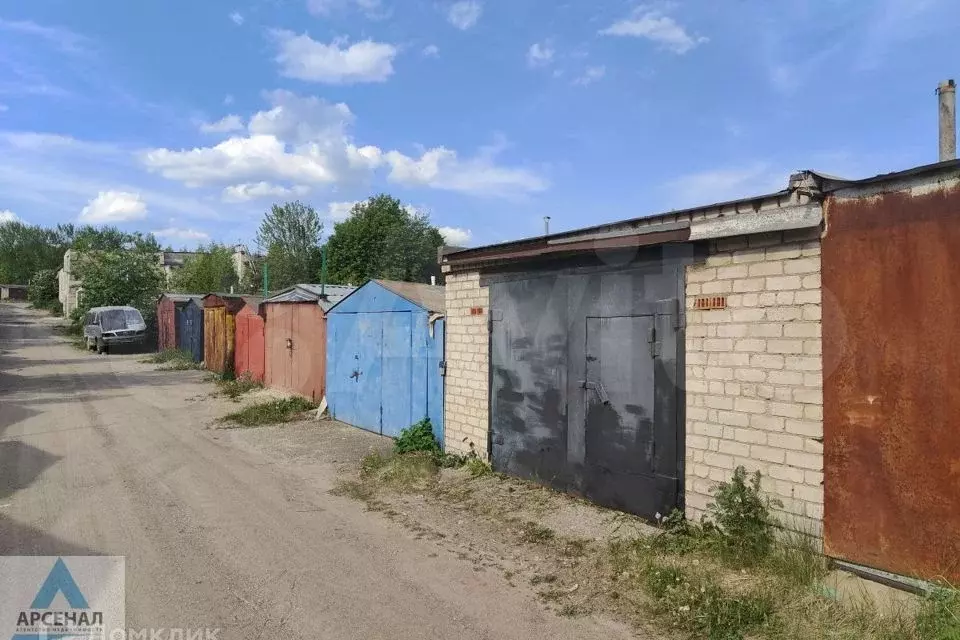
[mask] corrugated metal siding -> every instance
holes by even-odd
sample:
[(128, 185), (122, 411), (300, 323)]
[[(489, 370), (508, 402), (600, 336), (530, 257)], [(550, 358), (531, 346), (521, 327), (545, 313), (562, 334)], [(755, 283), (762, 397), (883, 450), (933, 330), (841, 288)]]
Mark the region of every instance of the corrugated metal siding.
[(319, 401), (325, 393), (326, 363), (326, 322), (323, 311), (318, 305), (309, 303), (264, 303), (266, 319), (265, 326), (265, 385), (288, 391)]
[(906, 191), (827, 200), (827, 232), (822, 242), (824, 389), (824, 545), (827, 553), (853, 562), (903, 574), (960, 582), (960, 384), (960, 286), (960, 188), (953, 186), (915, 195)]
[(246, 376), (258, 382), (263, 382), (265, 373), (265, 326), (264, 319), (249, 306), (236, 315), (235, 368), (236, 376)]
[(157, 307), (158, 343), (158, 350), (161, 351), (177, 348), (176, 314), (176, 306), (172, 298), (164, 296), (159, 301)]
[(199, 301), (192, 301), (176, 308), (177, 348), (190, 353), (196, 363), (202, 362), (204, 357), (204, 313)]
[(444, 327), (442, 319), (435, 321), (431, 330), (428, 311), (401, 296), (372, 280), (331, 310), (327, 318), (327, 398), (331, 413), (338, 419), (358, 427), (394, 437), (403, 429), (429, 416), (439, 442), (443, 443), (443, 382), (440, 366), (443, 356)]

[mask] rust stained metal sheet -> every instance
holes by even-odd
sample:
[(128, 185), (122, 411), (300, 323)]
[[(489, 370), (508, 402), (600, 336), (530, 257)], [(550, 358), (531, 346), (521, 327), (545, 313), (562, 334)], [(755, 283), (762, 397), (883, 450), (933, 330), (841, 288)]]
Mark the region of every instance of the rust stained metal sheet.
[(904, 575), (960, 581), (960, 190), (950, 189), (914, 196), (901, 192), (858, 199), (827, 199), (827, 231), (822, 244), (825, 469), (824, 542), (828, 555)]

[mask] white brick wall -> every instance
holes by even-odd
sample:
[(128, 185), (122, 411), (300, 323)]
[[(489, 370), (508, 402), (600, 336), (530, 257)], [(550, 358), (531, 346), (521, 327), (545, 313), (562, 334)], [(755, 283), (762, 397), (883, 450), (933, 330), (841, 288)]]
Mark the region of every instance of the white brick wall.
[[(783, 510), (777, 514), (785, 526), (820, 535), (823, 509), (822, 400), (820, 242), (816, 230), (725, 239), (713, 243), (708, 258), (687, 268), (686, 388), (686, 504), (688, 517), (699, 518), (711, 500), (710, 488), (720, 481), (728, 480), (737, 465), (762, 472), (764, 489), (783, 502)], [(708, 311), (693, 310), (697, 295), (726, 294), (728, 309)]]
[[(446, 318), (446, 338), (445, 357), (446, 365), (444, 427), (445, 451), (453, 453), (468, 453), (472, 450), (486, 460), (488, 451), (488, 335), (489, 298), (488, 289), (480, 286), (478, 272), (458, 274), (447, 274), (445, 280)], [(471, 309), (481, 309), (482, 313), (478, 315), (471, 314)]]

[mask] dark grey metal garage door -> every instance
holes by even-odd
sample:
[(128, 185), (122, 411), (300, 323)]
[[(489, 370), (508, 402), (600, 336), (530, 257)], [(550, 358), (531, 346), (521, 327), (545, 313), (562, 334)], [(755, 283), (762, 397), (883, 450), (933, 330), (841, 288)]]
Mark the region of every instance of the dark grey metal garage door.
[(682, 503), (682, 429), (678, 369), (678, 340), (682, 334), (679, 267), (655, 262), (647, 266), (601, 272), (534, 271), (490, 280), (491, 310), (491, 407), (492, 463), (497, 470), (527, 478), (650, 518), (657, 512), (665, 514)]

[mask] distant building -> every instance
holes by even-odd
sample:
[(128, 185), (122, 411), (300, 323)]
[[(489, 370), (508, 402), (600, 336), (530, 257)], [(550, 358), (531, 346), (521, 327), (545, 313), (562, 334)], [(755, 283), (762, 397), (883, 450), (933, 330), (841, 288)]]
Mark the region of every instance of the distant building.
[[(82, 297), (83, 288), (82, 283), (75, 274), (76, 261), (79, 254), (73, 250), (69, 250), (64, 254), (63, 267), (58, 273), (59, 293), (59, 299), (63, 307), (63, 316), (68, 317), (73, 310), (77, 308)], [(198, 256), (198, 252), (171, 251), (156, 253), (158, 262), (165, 274), (168, 284), (173, 273), (184, 265), (190, 257)], [(238, 244), (233, 247), (233, 263), (239, 279), (242, 280), (254, 257), (244, 245)]]
[(22, 301), (27, 300), (28, 289), (26, 285), (6, 284), (0, 284), (0, 300), (13, 300)]

